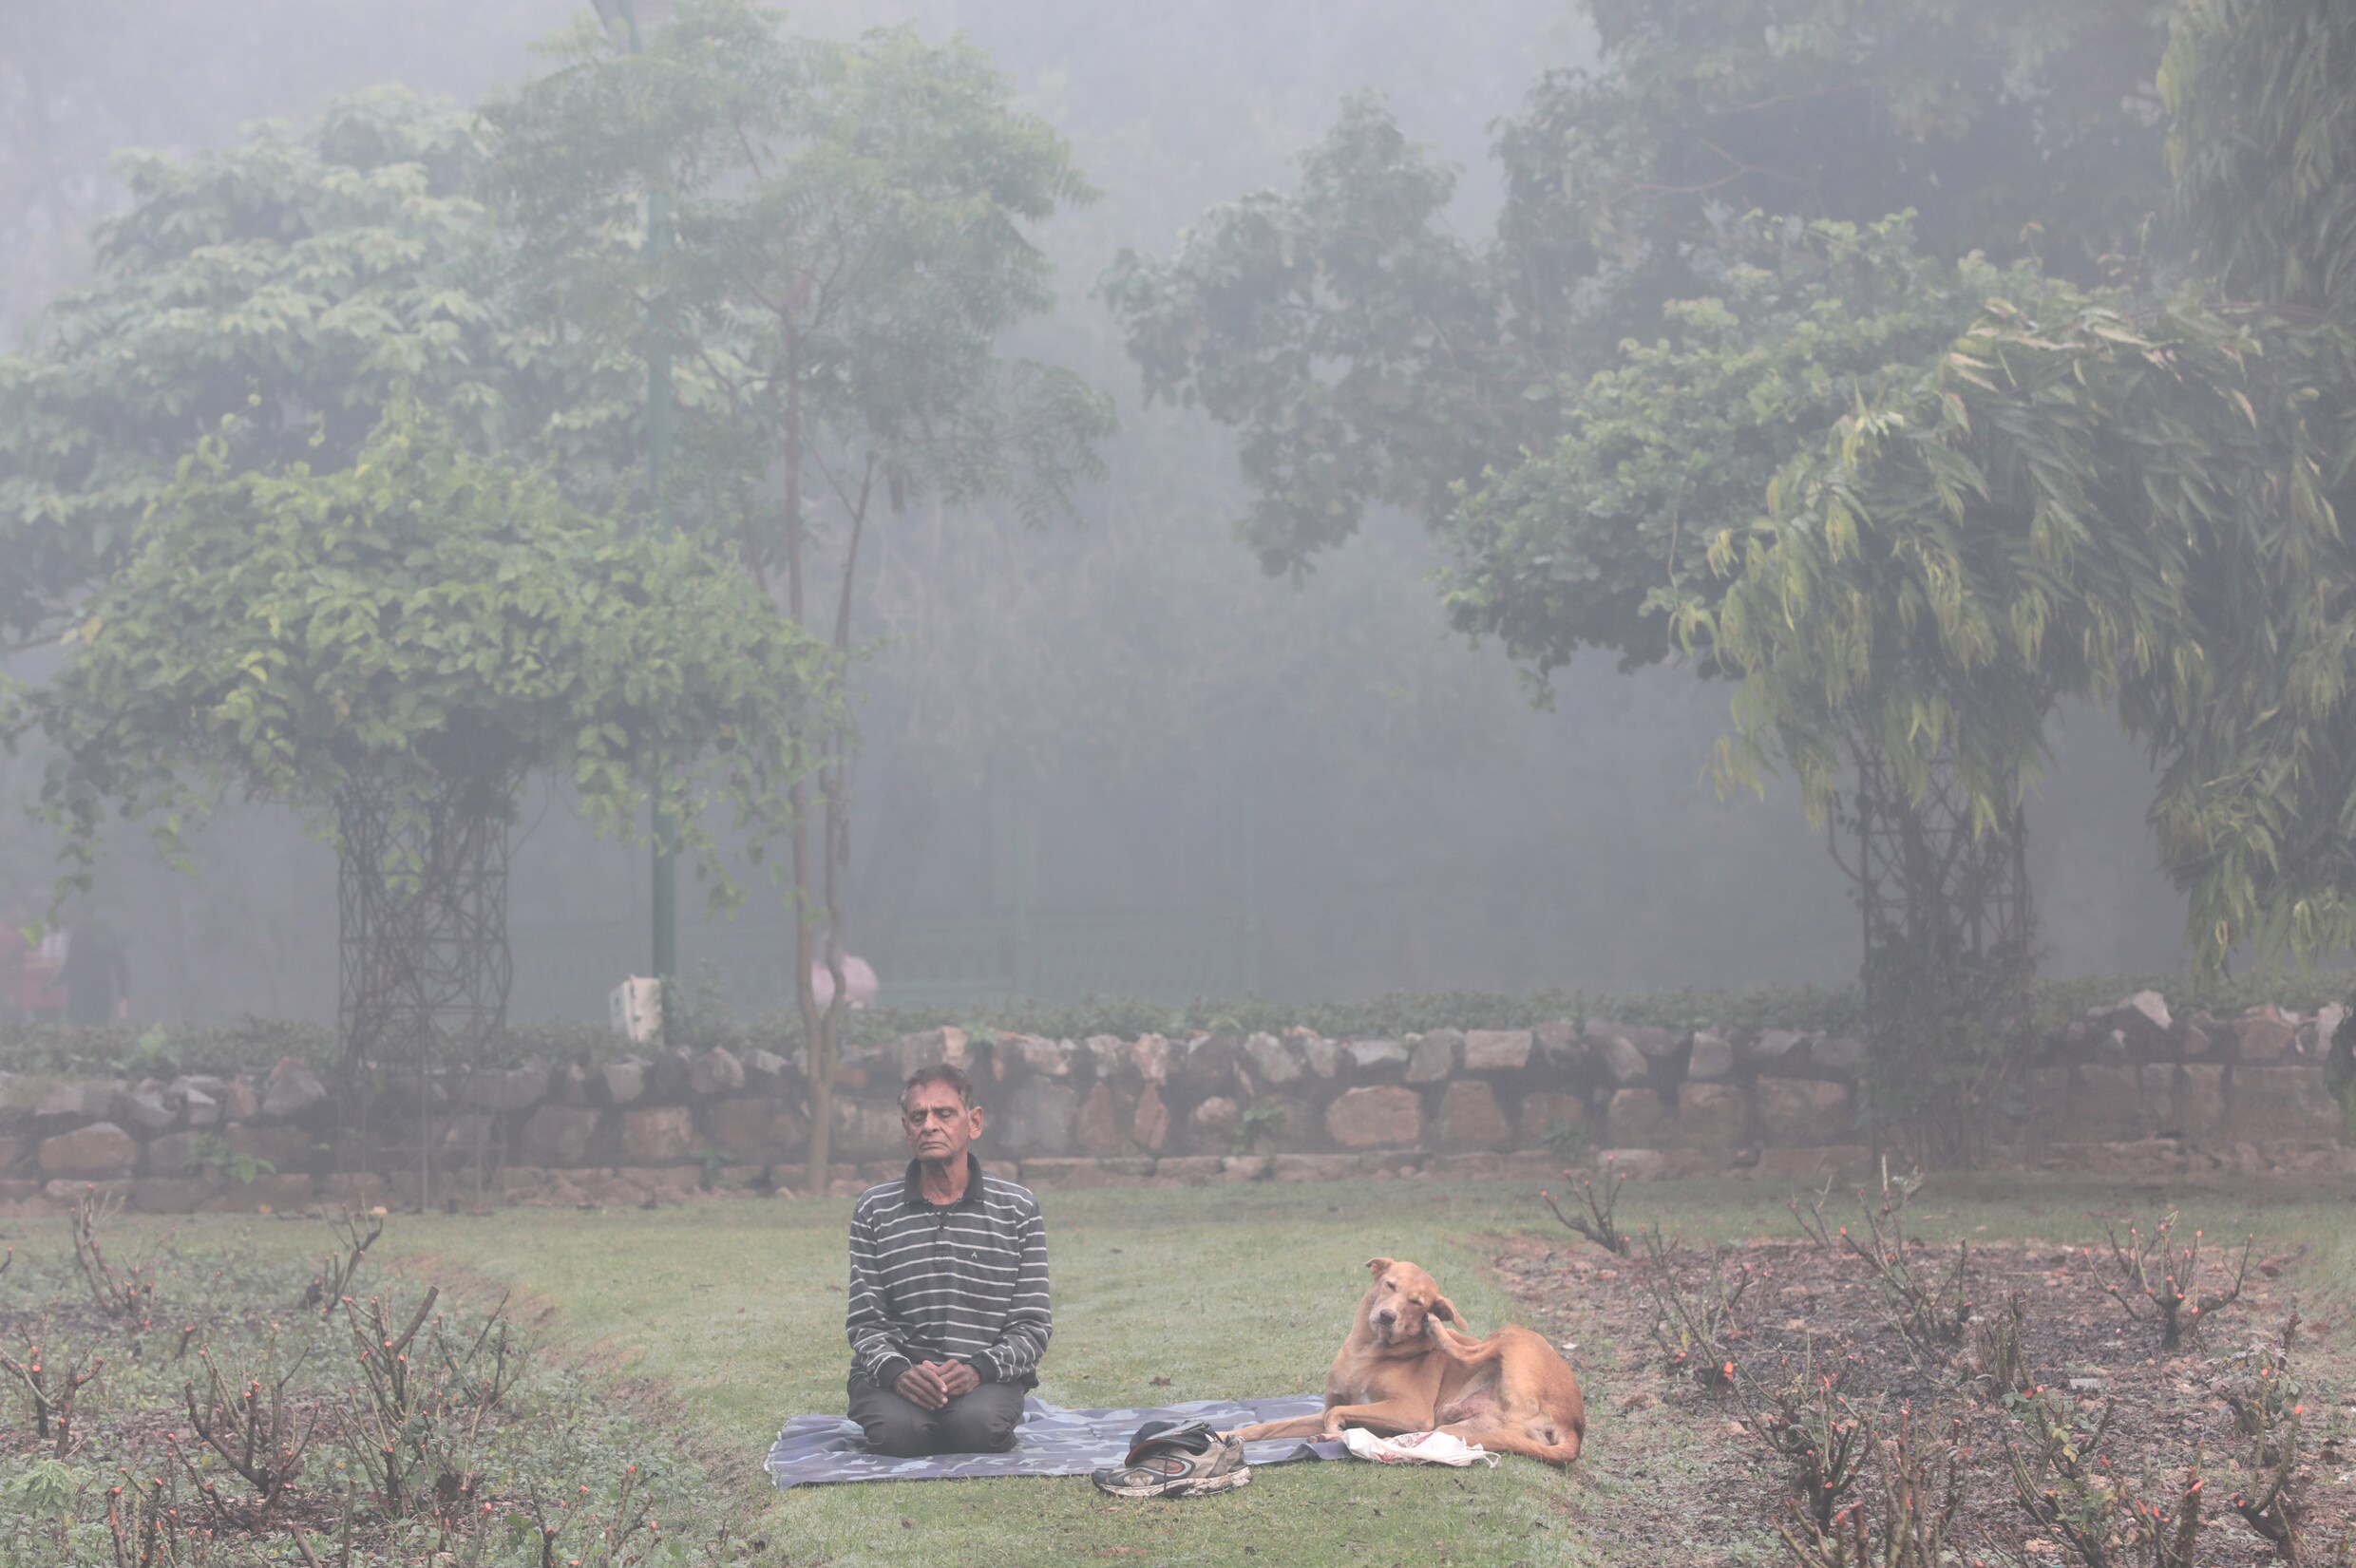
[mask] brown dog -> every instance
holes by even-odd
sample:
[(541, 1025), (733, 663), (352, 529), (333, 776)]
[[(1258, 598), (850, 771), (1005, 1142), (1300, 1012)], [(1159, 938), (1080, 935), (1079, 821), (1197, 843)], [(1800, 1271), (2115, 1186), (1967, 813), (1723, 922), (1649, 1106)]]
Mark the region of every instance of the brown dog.
[(1358, 1426), (1384, 1435), (1437, 1429), (1492, 1451), (1519, 1453), (1563, 1465), (1578, 1458), (1584, 1436), (1584, 1401), (1575, 1374), (1551, 1345), (1536, 1332), (1509, 1325), (1479, 1340), (1453, 1328), (1462, 1317), (1425, 1270), (1412, 1263), (1376, 1256), (1366, 1264), (1375, 1280), (1358, 1306), (1353, 1327), (1327, 1372), (1323, 1414), (1242, 1427), (1238, 1435), (1247, 1440), (1290, 1437), (1339, 1438), (1344, 1426)]

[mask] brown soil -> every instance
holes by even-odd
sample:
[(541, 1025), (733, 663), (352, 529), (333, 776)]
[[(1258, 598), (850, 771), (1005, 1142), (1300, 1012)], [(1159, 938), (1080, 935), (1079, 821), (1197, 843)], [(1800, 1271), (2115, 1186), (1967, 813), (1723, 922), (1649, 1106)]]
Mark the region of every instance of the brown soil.
[[(1918, 1355), (1890, 1321), (1872, 1272), (1859, 1257), (1803, 1239), (1759, 1238), (1719, 1252), (1720, 1277), (1742, 1288), (1724, 1352), (1754, 1392), (1750, 1402), (1674, 1363), (1652, 1332), (1660, 1316), (1648, 1264), (1581, 1244), (1573, 1252), (1537, 1239), (1502, 1244), (1495, 1265), (1540, 1322), (1586, 1341), (1613, 1364), (1596, 1380), (1588, 1461), (1601, 1461), (1619, 1482), (1594, 1520), (1622, 1550), (1684, 1563), (1790, 1558), (1771, 1532), (1793, 1521), (1790, 1464), (1758, 1436), (1750, 1414), (1771, 1408), (1759, 1391), (1788, 1384), (1803, 1367), (1842, 1377), (1845, 1397), (1889, 1433), (1908, 1415), (1917, 1438), (1944, 1442), (1953, 1421), (1968, 1481), (1951, 1539), (1963, 1560), (2072, 1565), (2084, 1559), (2037, 1528), (2016, 1498), (2004, 1445), (2024, 1439), (2024, 1422), (1990, 1389), (1971, 1387), (1969, 1355)], [(2035, 1383), (2113, 1413), (2100, 1455), (2143, 1496), (2173, 1503), (2196, 1461), (2206, 1505), (2196, 1561), (2203, 1567), (2281, 1560), (2231, 1508), (2232, 1495), (2249, 1486), (2250, 1449), (2218, 1386), (2239, 1370), (2230, 1357), (2280, 1336), (2303, 1308), (2295, 1260), (2252, 1255), (2241, 1298), (2204, 1318), (2198, 1338), (2163, 1354), (2156, 1324), (2134, 1321), (2102, 1288), (2080, 1249), (2035, 1241), (1970, 1246), (1967, 1294), (1983, 1318), (2019, 1293), (2028, 1307), (2023, 1341)], [(2356, 1411), (2321, 1365), (2329, 1324), (2298, 1316), (2290, 1370), (2308, 1388), (2296, 1480), (2308, 1562), (2338, 1565), (2342, 1540), (2356, 1530)], [(1709, 1298), (1710, 1255), (1687, 1249), (1671, 1254), (1671, 1269), (1689, 1302)], [(1869, 1467), (1851, 1495), (1873, 1521), (1882, 1510), (1878, 1468)], [(1909, 1255), (1946, 1272), (1955, 1250), (1913, 1248)], [(2202, 1283), (2221, 1286), (2216, 1258), (2203, 1255)], [(2151, 1562), (2150, 1551), (2113, 1561)]]

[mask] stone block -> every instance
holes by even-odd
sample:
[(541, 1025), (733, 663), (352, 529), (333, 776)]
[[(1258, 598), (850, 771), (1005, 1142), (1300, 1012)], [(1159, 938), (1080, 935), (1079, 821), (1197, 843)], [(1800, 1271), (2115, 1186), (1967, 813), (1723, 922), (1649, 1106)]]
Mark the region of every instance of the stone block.
[(647, 1092), (647, 1064), (635, 1058), (625, 1058), (602, 1065), (591, 1077), (592, 1092), (605, 1104), (616, 1106), (628, 1106), (644, 1098)]
[(540, 1105), (523, 1124), (519, 1147), (527, 1161), (545, 1166), (567, 1168), (587, 1164), (601, 1113), (591, 1106), (573, 1106), (550, 1103)]
[(2339, 1103), (2327, 1085), (2324, 1068), (2318, 1066), (2261, 1067), (2235, 1066), (2230, 1088), (2229, 1125), (2236, 1137), (2256, 1141), (2284, 1140), (2335, 1141), (2345, 1136), (2346, 1123)]
[(2214, 1063), (2188, 1063), (2179, 1069), (2174, 1086), (2173, 1107), (2176, 1129), (2186, 1137), (2197, 1140), (2213, 1140), (2225, 1134), (2227, 1125), (2223, 1066)]
[(314, 1192), (327, 1202), (362, 1209), (385, 1205), (391, 1192), (385, 1177), (372, 1172), (339, 1172), (317, 1177), (314, 1181)]
[(1157, 1155), (1166, 1147), (1169, 1127), (1168, 1110), (1153, 1083), (1149, 1082), (1139, 1096), (1130, 1129), (1130, 1140), (1139, 1149)]
[(1534, 1051), (1549, 1069), (1565, 1076), (1584, 1074), (1592, 1067), (1592, 1053), (1577, 1025), (1560, 1020), (1538, 1024), (1531, 1031)]
[(1041, 1191), (1070, 1191), (1136, 1183), (1134, 1178), (1117, 1177), (1108, 1171), (1093, 1158), (1034, 1157), (1021, 1162), (1021, 1177), (1023, 1184)]
[(1229, 1152), (1234, 1146), (1242, 1110), (1235, 1100), (1224, 1095), (1214, 1095), (1202, 1100), (1188, 1116), (1185, 1143), (1193, 1153)]
[(1477, 1080), (1459, 1080), (1449, 1085), (1443, 1093), (1438, 1113), (1438, 1147), (1450, 1151), (1502, 1151), (1513, 1145), (1513, 1128), (1500, 1107), (1492, 1086)]
[(191, 1087), (180, 1093), (182, 1112), (188, 1125), (193, 1128), (205, 1129), (218, 1126), (224, 1119), (224, 1108), (220, 1098), (211, 1091)]
[(1206, 1185), (1220, 1179), (1225, 1163), (1222, 1156), (1181, 1156), (1161, 1158), (1156, 1162), (1153, 1174), (1156, 1181), (1185, 1185)]
[(47, 1086), (41, 1081), (23, 1075), (0, 1070), (0, 1132), (19, 1132), (31, 1124), (37, 1105), (46, 1093)]
[(1330, 1081), (1336, 1077), (1342, 1060), (1342, 1048), (1340, 1042), (1310, 1034), (1296, 1043), (1311, 1075), (1321, 1081)]
[(166, 1131), (177, 1125), (180, 1118), (180, 1098), (158, 1086), (143, 1086), (129, 1094), (124, 1105), (126, 1120), (142, 1133), (150, 1135)]
[[(1630, 1084), (1652, 1075), (1656, 1069), (1666, 1071), (1684, 1043), (1682, 1035), (1656, 1026), (1624, 1025), (1591, 1018), (1585, 1026), (1585, 1035), (1615, 1083)], [(1628, 1053), (1631, 1049), (1644, 1067), (1632, 1071)]]
[(1135, 1095), (1100, 1079), (1081, 1105), (1074, 1130), (1074, 1143), (1083, 1153), (1093, 1156), (1118, 1155), (1129, 1146), (1129, 1136), (1135, 1113)]
[(1302, 1081), (1307, 1070), (1302, 1054), (1289, 1043), (1267, 1033), (1255, 1033), (1245, 1040), (1244, 1049), (1250, 1069), (1259, 1082), (1267, 1086), (1283, 1086)]
[(1740, 1087), (1723, 1083), (1688, 1081), (1679, 1088), (1675, 1142), (1682, 1146), (1715, 1151), (1724, 1159), (1751, 1143), (1749, 1097)]
[(48, 1202), (69, 1210), (86, 1197), (93, 1195), (103, 1199), (127, 1198), (133, 1183), (129, 1177), (118, 1177), (107, 1179), (55, 1178), (42, 1183), (40, 1193)]
[(56, 1131), (74, 1124), (109, 1120), (117, 1098), (117, 1086), (95, 1082), (75, 1082), (52, 1086), (36, 1098), (31, 1116), (34, 1124)]
[(192, 1215), (212, 1193), (209, 1184), (199, 1178), (150, 1176), (132, 1181), (127, 1205), (137, 1212), (165, 1215)]
[[(906, 1160), (907, 1145), (903, 1125), (896, 1104), (860, 1101), (839, 1093), (833, 1103), (833, 1133), (830, 1151), (832, 1158), (848, 1162)], [(995, 1129), (988, 1135), (996, 1147), (1008, 1148)]]
[(35, 1164), (44, 1178), (89, 1181), (126, 1178), (136, 1169), (141, 1156), (140, 1144), (122, 1127), (110, 1122), (99, 1122), (40, 1141)]
[(1808, 1050), (1808, 1062), (1813, 1068), (1832, 1075), (1852, 1077), (1865, 1063), (1867, 1052), (1866, 1043), (1859, 1039), (1847, 1036), (1819, 1036), (1811, 1041)]
[(285, 1124), (231, 1124), (219, 1134), (232, 1156), (268, 1162), (275, 1174), (299, 1171), (311, 1162), (316, 1150), (314, 1138), (301, 1127)]
[(2134, 1056), (2145, 1059), (2174, 1054), (2176, 1027), (2162, 994), (2146, 989), (2116, 1003), (2103, 1021), (2109, 1030), (2118, 1032), (2124, 1045)]
[(2235, 1020), (2233, 1026), (2236, 1060), (2245, 1064), (2270, 1065), (2282, 1062), (2291, 1056), (2297, 1040), (2297, 1025), (2271, 1007), (2266, 1007)]
[(1821, 1080), (1763, 1078), (1755, 1090), (1755, 1104), (1763, 1143), (1771, 1148), (1845, 1143), (1854, 1128), (1853, 1095), (1849, 1086)]
[(668, 1106), (634, 1109), (622, 1113), (621, 1146), (623, 1158), (633, 1165), (649, 1166), (688, 1159), (694, 1151), (696, 1142), (692, 1113), (685, 1107)]
[(1058, 1156), (1070, 1153), (1079, 1104), (1076, 1092), (1066, 1083), (1038, 1075), (1022, 1082), (1007, 1098), (1007, 1113), (992, 1140), (1004, 1151), (1025, 1159), (1035, 1156)]
[(1350, 1089), (1337, 1098), (1325, 1110), (1325, 1127), (1332, 1142), (1342, 1148), (1414, 1147), (1422, 1143), (1423, 1109), (1421, 1099), (1415, 1091), (1399, 1086), (1369, 1086)]
[(1463, 1070), (1473, 1073), (1521, 1072), (1532, 1059), (1534, 1046), (1532, 1031), (1526, 1030), (1467, 1031), (1463, 1043)]
[(690, 1084), (691, 1092), (699, 1097), (708, 1098), (743, 1091), (746, 1086), (747, 1075), (741, 1060), (724, 1048), (715, 1047), (694, 1057), (691, 1069)]
[(1585, 1132), (1588, 1124), (1588, 1111), (1584, 1098), (1576, 1094), (1558, 1091), (1536, 1091), (1524, 1096), (1517, 1108), (1518, 1143), (1524, 1148), (1547, 1148), (1549, 1137), (1559, 1133)]
[(254, 1085), (242, 1079), (223, 1081), (218, 1093), (221, 1108), (221, 1121), (252, 1121), (259, 1112), (261, 1097)]
[(2146, 1104), (2138, 1069), (2131, 1066), (2093, 1063), (2075, 1067), (2067, 1119), (2073, 1138), (2082, 1141), (2100, 1142), (2143, 1138), (2156, 1129), (2164, 1107)]
[(1688, 1079), (1707, 1081), (1722, 1080), (1733, 1076), (1736, 1063), (1734, 1050), (1729, 1041), (1716, 1031), (1705, 1030), (1695, 1033), (1687, 1071)]
[(273, 1121), (289, 1121), (305, 1118), (328, 1105), (330, 1097), (325, 1085), (308, 1067), (291, 1057), (281, 1059), (266, 1079), (258, 1115)]
[(1080, 1049), (1085, 1053), (1093, 1076), (1099, 1083), (1115, 1081), (1132, 1076), (1133, 1067), (1127, 1041), (1112, 1035), (1099, 1034), (1087, 1037), (1080, 1042)]
[(473, 1109), (495, 1113), (513, 1113), (530, 1109), (549, 1096), (551, 1071), (546, 1063), (529, 1063), (514, 1068), (475, 1073), (468, 1089), (467, 1104)]
[(1598, 1172), (1635, 1181), (1660, 1180), (1669, 1176), (1669, 1160), (1662, 1150), (1648, 1147), (1606, 1148), (1597, 1158)]
[(1415, 1043), (1404, 1075), (1404, 1082), (1413, 1085), (1443, 1083), (1454, 1076), (1461, 1066), (1464, 1037), (1454, 1030), (1439, 1030), (1426, 1034)]
[(1809, 1036), (1790, 1030), (1769, 1029), (1743, 1044), (1738, 1054), (1742, 1064), (1762, 1074), (1781, 1074), (1796, 1068), (1804, 1062)]
[(748, 1088), (762, 1094), (782, 1094), (791, 1087), (795, 1074), (791, 1065), (785, 1057), (768, 1049), (757, 1048), (746, 1053), (742, 1060)]
[(789, 1160), (804, 1151), (808, 1129), (807, 1120), (798, 1109), (774, 1100), (747, 1096), (724, 1100), (711, 1109), (711, 1123), (713, 1143), (739, 1162), (763, 1162)]
[(1613, 1092), (1606, 1110), (1604, 1141), (1615, 1148), (1657, 1147), (1666, 1142), (1674, 1129), (1668, 1107), (1659, 1093), (1649, 1088), (1624, 1087)]
[(1624, 1086), (1644, 1081), (1649, 1076), (1650, 1064), (1633, 1043), (1619, 1035), (1607, 1035), (1600, 1038), (1590, 1038), (1589, 1043), (1594, 1058), (1610, 1083)]
[(167, 1133), (150, 1141), (145, 1146), (142, 1168), (148, 1175), (162, 1177), (177, 1177), (200, 1174), (199, 1161), (202, 1146), (215, 1146), (219, 1135), (190, 1132)]
[(1342, 1049), (1353, 1080), (1362, 1085), (1396, 1085), (1402, 1080), (1411, 1056), (1407, 1048), (1396, 1041), (1383, 1039), (1350, 1041)]
[(11, 1136), (0, 1136), (0, 1174), (4, 1174), (25, 1158), (29, 1146), (25, 1140)]
[(1217, 1093), (1233, 1086), (1235, 1067), (1241, 1058), (1240, 1043), (1233, 1036), (1214, 1033), (1193, 1039), (1175, 1069), (1175, 1081), (1184, 1087), (1204, 1094)]
[(939, 1065), (954, 1066), (963, 1069), (970, 1068), (975, 1059), (967, 1031), (953, 1026), (940, 1026), (901, 1037), (894, 1048), (895, 1066), (902, 1081), (922, 1067)]
[(1173, 1053), (1169, 1042), (1161, 1034), (1150, 1034), (1139, 1037), (1130, 1047), (1133, 1067), (1142, 1081), (1151, 1086), (1167, 1084)]
[(1355, 1154), (1319, 1154), (1288, 1153), (1275, 1157), (1271, 1179), (1279, 1182), (1336, 1181), (1356, 1179), (1364, 1172), (1363, 1158)]

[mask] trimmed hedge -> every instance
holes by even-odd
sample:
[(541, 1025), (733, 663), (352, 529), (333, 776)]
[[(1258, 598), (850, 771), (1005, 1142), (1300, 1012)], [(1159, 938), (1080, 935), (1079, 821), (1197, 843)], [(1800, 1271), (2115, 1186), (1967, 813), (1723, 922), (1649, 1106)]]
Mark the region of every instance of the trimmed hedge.
[[(1855, 988), (1762, 988), (1739, 990), (1673, 990), (1620, 995), (1575, 990), (1546, 990), (1515, 995), (1467, 992), (1396, 993), (1357, 1002), (1288, 1002), (1256, 997), (1199, 1000), (1176, 1006), (1122, 998), (979, 1003), (960, 1007), (873, 1008), (847, 1014), (846, 1044), (856, 1050), (946, 1024), (978, 1033), (1015, 1032), (1074, 1040), (1095, 1035), (1279, 1032), (1299, 1026), (1327, 1038), (1396, 1038), (1439, 1028), (1497, 1029), (1597, 1017), (1680, 1030), (1710, 1026), (1738, 1033), (1771, 1027), (1849, 1033), (1859, 1026)], [(30, 1024), (0, 1025), (0, 1070), (51, 1076), (165, 1077), (270, 1067), (284, 1056), (325, 1067), (341, 1057), (332, 1026), (249, 1017), (235, 1024), (89, 1029)], [(2178, 1015), (2205, 1011), (2227, 1017), (2267, 1001), (2303, 1012), (2349, 997), (2356, 972), (2262, 973), (2195, 984), (2187, 977), (2109, 976), (2041, 981), (2032, 987), (2029, 1035), (2048, 1035), (2073, 1017), (2143, 989), (2158, 990)], [(675, 1042), (698, 1049), (713, 1046), (799, 1053), (799, 1017), (786, 1011), (745, 1021), (728, 1017), (693, 980), (681, 988)], [(628, 1046), (598, 1022), (564, 1019), (510, 1028), (488, 1044), (484, 1066), (502, 1066), (528, 1060), (603, 1061), (627, 1053)]]

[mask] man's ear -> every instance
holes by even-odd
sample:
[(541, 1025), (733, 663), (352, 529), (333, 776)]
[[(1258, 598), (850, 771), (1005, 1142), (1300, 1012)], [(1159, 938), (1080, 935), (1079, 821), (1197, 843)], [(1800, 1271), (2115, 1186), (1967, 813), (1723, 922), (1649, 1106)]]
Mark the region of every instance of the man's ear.
[(1445, 1322), (1457, 1323), (1461, 1321), (1460, 1316), (1451, 1301), (1445, 1295), (1436, 1297), (1429, 1311), (1429, 1316)]
[(1394, 1259), (1378, 1256), (1367, 1259), (1365, 1266), (1371, 1275), (1378, 1278), (1394, 1266)]

